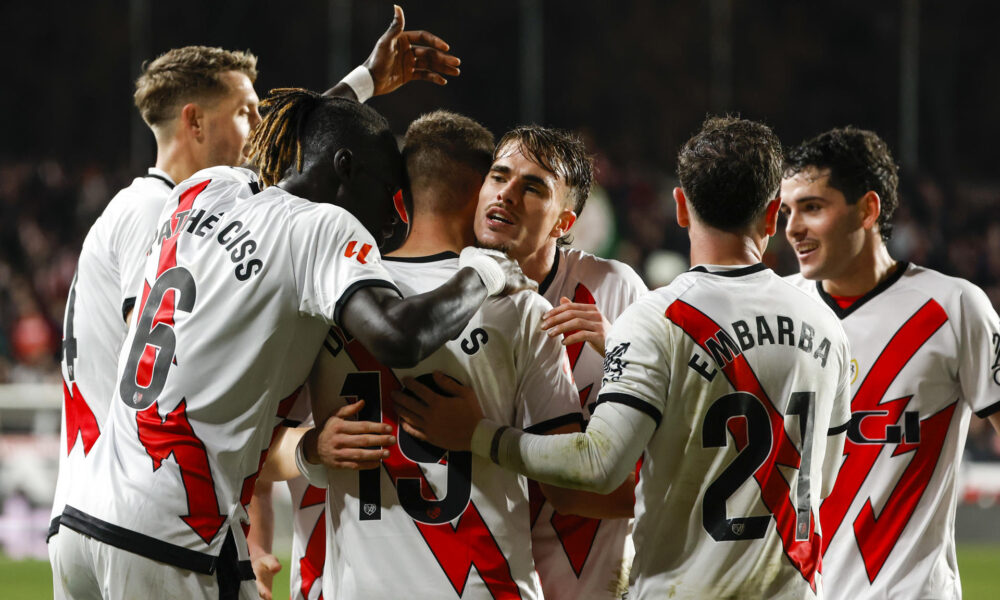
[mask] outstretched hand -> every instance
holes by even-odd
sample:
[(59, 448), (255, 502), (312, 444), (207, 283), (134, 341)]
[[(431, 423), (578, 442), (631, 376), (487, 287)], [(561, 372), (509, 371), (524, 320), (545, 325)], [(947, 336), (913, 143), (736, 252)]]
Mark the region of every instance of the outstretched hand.
[(331, 468), (361, 470), (379, 468), (381, 459), (389, 457), (389, 451), (382, 448), (396, 443), (396, 438), (391, 435), (392, 427), (384, 423), (350, 420), (358, 414), (365, 403), (362, 399), (342, 407), (324, 423), (318, 431), (315, 444), (316, 457), (310, 457), (308, 446), (306, 457), (315, 463), (314, 458)]
[(401, 420), (401, 425), (406, 432), (418, 440), (425, 441), (448, 450), (470, 450), (473, 433), (483, 414), (474, 390), (457, 382), (440, 371), (434, 371), (433, 380), (446, 395), (439, 394), (409, 376), (402, 381), (405, 390), (392, 392), (395, 409)]
[(460, 59), (448, 53), (449, 45), (443, 40), (431, 33), (424, 31), (404, 31), (405, 20), (402, 8), (394, 4), (394, 17), (389, 27), (376, 43), (375, 47), (363, 65), (368, 68), (374, 81), (374, 95), (381, 95), (389, 93), (413, 80), (422, 80), (444, 86), (447, 82), (444, 76), (459, 76)]
[(585, 341), (596, 351), (603, 356), (605, 349), (605, 339), (611, 325), (594, 304), (578, 303), (570, 301), (567, 297), (561, 297), (559, 305), (544, 314), (541, 328), (547, 332), (550, 337), (564, 334), (563, 345), (568, 346), (574, 343)]

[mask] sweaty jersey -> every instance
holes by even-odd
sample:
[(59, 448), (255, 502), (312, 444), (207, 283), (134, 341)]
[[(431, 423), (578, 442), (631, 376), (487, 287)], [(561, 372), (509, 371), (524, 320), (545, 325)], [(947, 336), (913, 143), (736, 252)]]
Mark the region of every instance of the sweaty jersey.
[(891, 277), (843, 310), (816, 282), (794, 275), (789, 280), (829, 305), (841, 321), (851, 343), (852, 416), (842, 462), (832, 494), (824, 501), (820, 514), (825, 539), (824, 568), (829, 580), (837, 582), (826, 591), (829, 598), (865, 599), (961, 598), (961, 589), (955, 554), (954, 521), (958, 498), (956, 480), (971, 413), (986, 417), (1000, 410), (1000, 319), (984, 293), (971, 283), (918, 266), (902, 263)]
[(607, 346), (601, 402), (619, 402), (648, 414), (658, 425), (645, 449), (636, 496), (631, 598), (744, 598), (793, 599), (822, 597), (819, 505), (839, 462), (840, 436), (827, 437), (828, 431), (848, 422), (848, 346), (843, 329), (827, 308), (759, 264), (742, 268), (698, 267), (677, 277), (671, 284), (647, 294), (625, 311), (614, 324)]
[[(320, 398), (365, 399), (360, 418), (391, 423), (398, 440), (380, 469), (364, 471), (328, 470), (328, 530), (327, 563), (323, 579), (324, 597), (379, 599), (418, 598), (481, 600), (537, 599), (542, 596), (530, 550), (529, 508), (526, 478), (468, 452), (449, 452), (415, 440), (399, 427), (390, 394), (406, 375), (426, 381), (436, 369), (475, 389), (487, 418), (533, 432), (544, 432), (567, 422), (580, 423), (579, 406), (562, 346), (536, 326), (550, 305), (531, 291), (487, 301), (461, 334), (412, 369), (388, 369), (379, 365), (359, 344), (332, 330), (310, 379), (310, 390)], [(453, 275), (459, 266), (454, 252), (423, 258), (385, 259), (385, 263), (405, 296), (428, 291)]]
[[(536, 482), (531, 482), (533, 554), (547, 599), (605, 600), (619, 597), (625, 591), (632, 554), (629, 519), (600, 520), (556, 513), (551, 504), (545, 501)], [(558, 306), (562, 296), (579, 303), (596, 304), (604, 317), (612, 324), (622, 311), (648, 290), (640, 277), (628, 266), (617, 261), (602, 259), (577, 249), (561, 248), (556, 251), (555, 265), (538, 290), (553, 306)], [(583, 341), (566, 347), (585, 418), (589, 418), (600, 390), (603, 370), (603, 356)]]
[(79, 484), (78, 473), (100, 434), (117, 380), (115, 376), (119, 352), (127, 331), (124, 315), (133, 307), (145, 257), (158, 217), (174, 184), (166, 173), (151, 167), (146, 176), (135, 178), (131, 185), (117, 193), (91, 228), (85, 238), (65, 309), (61, 367), (64, 396), (58, 476), (49, 535), (57, 533), (68, 490)]
[(198, 172), (173, 192), (158, 222), (157, 233), (148, 258), (136, 315), (119, 357), (118, 376), (107, 425), (82, 473), (90, 485), (72, 491), (61, 524), (104, 542), (176, 566), (208, 574), (215, 571), (228, 524), (247, 519), (245, 508), (274, 430), (288, 412), (317, 355), (330, 325), (338, 322), (343, 303), (361, 286), (394, 286), (382, 265), (375, 241), (356, 218), (337, 206), (309, 202), (274, 186), (254, 195), (254, 175), (247, 170), (219, 167)]

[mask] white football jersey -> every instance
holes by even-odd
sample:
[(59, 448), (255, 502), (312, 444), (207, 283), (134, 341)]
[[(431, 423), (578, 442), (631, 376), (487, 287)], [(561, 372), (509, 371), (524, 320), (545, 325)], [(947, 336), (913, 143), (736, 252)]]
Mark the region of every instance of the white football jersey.
[(124, 316), (132, 308), (149, 245), (159, 216), (174, 184), (166, 173), (151, 167), (146, 176), (135, 178), (131, 185), (118, 192), (88, 232), (83, 244), (65, 310), (61, 363), (64, 397), (58, 477), (54, 499), (49, 536), (58, 532), (59, 521), (69, 489), (79, 484), (77, 478), (83, 463), (100, 434), (114, 390), (119, 351), (128, 329)]
[[(287, 481), (292, 507), (292, 552), (289, 567), (290, 600), (316, 600), (322, 595), (322, 577), (326, 552), (326, 520), (325, 516), (326, 496), (326, 489), (313, 486), (302, 475)], [(284, 424), (290, 427), (312, 427), (314, 423), (311, 412), (310, 395), (308, 385), (300, 395)]]
[[(601, 520), (557, 513), (544, 498), (536, 482), (530, 483), (532, 507), (532, 533), (533, 553), (546, 598), (580, 600), (606, 600), (620, 597), (626, 588), (633, 550), (629, 533), (631, 526), (629, 519)], [(555, 307), (563, 296), (577, 303), (596, 304), (605, 318), (613, 323), (621, 312), (648, 290), (641, 279), (629, 266), (617, 261), (602, 259), (577, 249), (561, 248), (556, 251), (555, 264), (538, 291)], [(583, 341), (566, 346), (584, 415), (587, 420), (596, 404), (603, 372), (603, 356)]]
[(848, 347), (843, 328), (827, 308), (759, 264), (742, 268), (700, 267), (678, 276), (671, 284), (647, 294), (625, 311), (614, 324), (607, 345), (601, 402), (618, 402), (646, 412), (658, 425), (647, 445), (636, 492), (635, 547), (630, 598), (722, 598), (800, 599), (822, 597), (819, 505), (840, 460), (827, 444), (839, 449), (840, 436), (828, 438), (828, 430), (846, 424), (849, 418)]
[(247, 520), (245, 509), (276, 425), (281, 423), (309, 372), (330, 325), (338, 322), (343, 301), (363, 285), (395, 288), (383, 267), (374, 239), (356, 219), (338, 206), (309, 202), (274, 186), (251, 196), (255, 175), (243, 169), (217, 167), (199, 172), (173, 192), (161, 217), (146, 269), (137, 312), (119, 357), (118, 379), (106, 427), (82, 473), (90, 485), (72, 491), (61, 524), (99, 540), (157, 560), (202, 573), (214, 572), (228, 523)]
[(955, 554), (954, 523), (958, 494), (956, 479), (972, 412), (984, 418), (1000, 410), (1000, 319), (983, 292), (967, 281), (904, 263), (885, 281), (844, 310), (816, 284), (795, 274), (789, 280), (827, 303), (839, 317), (851, 343), (852, 415), (842, 463), (832, 494), (823, 502), (820, 515), (825, 539), (824, 564), (829, 598), (865, 599), (961, 598), (961, 589)]
[[(327, 563), (323, 580), (324, 598), (396, 599), (400, 598), (533, 599), (542, 597), (531, 554), (527, 479), (468, 452), (449, 452), (415, 440), (399, 428), (390, 394), (406, 375), (425, 381), (438, 369), (475, 389), (486, 416), (503, 424), (541, 433), (567, 422), (580, 422), (580, 412), (563, 347), (536, 326), (550, 305), (534, 292), (523, 292), (510, 297), (488, 300), (460, 335), (412, 369), (389, 369), (380, 365), (357, 343), (332, 330), (309, 381), (311, 391), (321, 397), (366, 400), (360, 418), (390, 423), (398, 439), (381, 469), (364, 471), (329, 470)], [(385, 263), (405, 296), (428, 291), (453, 276), (459, 265), (454, 252), (415, 259), (385, 259)]]

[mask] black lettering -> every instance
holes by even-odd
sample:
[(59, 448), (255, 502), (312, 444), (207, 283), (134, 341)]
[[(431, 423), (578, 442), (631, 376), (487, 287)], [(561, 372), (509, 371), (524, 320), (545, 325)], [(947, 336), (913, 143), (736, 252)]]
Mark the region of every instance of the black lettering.
[(195, 232), (196, 227), (197, 227), (205, 213), (205, 209), (199, 209), (196, 211), (191, 211), (191, 212), (187, 221), (186, 220), (187, 230), (188, 233), (197, 235)]
[(813, 355), (814, 358), (821, 358), (821, 366), (825, 368), (827, 361), (828, 357), (831, 347), (831, 343), (827, 338), (823, 338)]
[(711, 354), (714, 361), (721, 368), (732, 361), (735, 357), (741, 354), (741, 350), (729, 335), (725, 331), (720, 329), (717, 333), (715, 337), (709, 337), (706, 341), (705, 346)]
[(253, 259), (248, 262), (237, 266), (234, 271), (236, 278), (241, 281), (245, 281), (263, 268), (263, 261), (257, 259)]
[(802, 329), (798, 346), (800, 350), (807, 352), (811, 352), (813, 344), (814, 328), (803, 321), (802, 326)]
[(170, 221), (165, 221), (162, 226), (159, 233), (157, 243), (161, 243), (171, 237)]
[(916, 444), (920, 442), (920, 423), (919, 412), (915, 411), (906, 411), (904, 414), (904, 438), (906, 443), (911, 444)]
[(774, 337), (764, 317), (762, 316), (756, 317), (757, 331), (757, 341), (758, 345), (762, 345), (766, 342), (772, 344), (774, 343)]
[(205, 219), (205, 220), (198, 228), (195, 234), (203, 238), (213, 228), (215, 223), (219, 221), (219, 216), (215, 215), (211, 215)]
[(717, 370), (711, 369), (707, 361), (702, 361), (699, 354), (695, 353), (689, 361), (688, 366), (699, 374), (709, 382), (710, 382), (714, 379), (718, 372)]
[(241, 241), (246, 238), (250, 235), (250, 231), (246, 231), (241, 234), (234, 240), (226, 246), (226, 250), (231, 250)]
[(481, 346), (480, 342), (484, 345), (488, 340), (488, 334), (483, 328), (476, 328), (471, 333), (469, 339), (463, 340), (460, 345), (462, 349), (466, 354), (471, 356), (479, 350)]
[(242, 221), (234, 221), (230, 223), (220, 231), (217, 237), (218, 241), (223, 244), (229, 243), (231, 238), (227, 237), (232, 232), (237, 233), (242, 230), (243, 226)]
[(251, 239), (244, 242), (236, 249), (231, 254), (231, 258), (233, 262), (241, 262), (245, 257), (254, 253), (257, 247), (257, 243)]
[[(777, 316), (778, 330), (778, 343), (795, 346), (794, 329), (792, 318), (782, 316)], [(787, 335), (788, 342), (784, 341)]]
[(744, 321), (740, 320), (733, 323), (732, 325), (740, 344), (741, 348), (744, 352), (749, 349), (755, 346), (754, 338), (750, 331), (748, 324)]
[(177, 213), (172, 221), (177, 224), (173, 231), (175, 234), (181, 232), (191, 211), (183, 211), (178, 213)]

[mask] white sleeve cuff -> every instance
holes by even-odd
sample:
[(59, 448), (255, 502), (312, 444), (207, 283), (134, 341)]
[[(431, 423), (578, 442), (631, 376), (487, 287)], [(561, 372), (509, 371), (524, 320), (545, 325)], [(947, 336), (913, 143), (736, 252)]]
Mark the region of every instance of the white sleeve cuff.
[(506, 428), (503, 426), (485, 419), (481, 419), (474, 430), (471, 441), (471, 451), (476, 455), (495, 461), (491, 454), (492, 454), (494, 439), (498, 431)]
[(363, 103), (370, 99), (374, 94), (374, 81), (368, 68), (364, 66), (358, 66), (346, 76), (341, 81), (347, 84), (354, 92), (357, 98), (358, 102)]
[(299, 471), (307, 480), (312, 485), (325, 490), (329, 484), (325, 465), (311, 463), (304, 457), (304, 441), (306, 436), (302, 435), (296, 447), (295, 456), (295, 462)]

